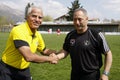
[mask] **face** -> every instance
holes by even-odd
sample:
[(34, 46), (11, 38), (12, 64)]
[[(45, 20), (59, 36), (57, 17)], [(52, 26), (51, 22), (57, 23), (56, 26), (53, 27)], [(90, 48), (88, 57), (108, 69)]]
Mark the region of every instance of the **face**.
[(87, 29), (87, 27), (88, 17), (85, 15), (84, 14), (82, 11), (76, 11), (74, 14), (73, 19), (74, 25), (78, 33), (82, 33), (86, 31)]
[(42, 22), (43, 14), (41, 10), (37, 8), (32, 8), (32, 9), (31, 13), (28, 14), (27, 19), (28, 24), (31, 29), (34, 30), (38, 28), (39, 28), (39, 27)]

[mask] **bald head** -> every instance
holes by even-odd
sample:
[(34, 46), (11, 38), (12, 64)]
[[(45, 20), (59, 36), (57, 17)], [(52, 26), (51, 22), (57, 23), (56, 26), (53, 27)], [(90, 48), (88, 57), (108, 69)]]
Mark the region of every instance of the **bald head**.
[(77, 8), (76, 10), (75, 8), (74, 14), (79, 11), (81, 11), (86, 17), (88, 15), (86, 10), (83, 8)]

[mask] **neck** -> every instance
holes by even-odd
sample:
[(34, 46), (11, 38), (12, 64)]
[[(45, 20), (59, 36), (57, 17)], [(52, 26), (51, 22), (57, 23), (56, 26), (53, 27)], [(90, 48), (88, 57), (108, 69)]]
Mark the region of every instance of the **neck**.
[(32, 33), (35, 34), (36, 29), (33, 29), (31, 28)]
[(76, 31), (78, 32), (76, 33), (81, 34), (87, 31), (88, 27), (84, 27), (83, 29), (79, 30)]

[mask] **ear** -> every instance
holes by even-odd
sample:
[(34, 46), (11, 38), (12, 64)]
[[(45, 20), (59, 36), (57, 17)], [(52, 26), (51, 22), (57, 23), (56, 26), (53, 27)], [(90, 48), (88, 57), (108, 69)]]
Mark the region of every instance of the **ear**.
[(86, 17), (86, 20), (88, 20), (88, 17)]

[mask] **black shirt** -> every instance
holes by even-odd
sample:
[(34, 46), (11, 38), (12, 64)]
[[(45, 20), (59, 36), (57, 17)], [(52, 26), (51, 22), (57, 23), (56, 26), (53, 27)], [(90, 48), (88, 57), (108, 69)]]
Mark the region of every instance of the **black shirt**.
[(63, 49), (70, 53), (71, 60), (72, 66), (72, 73), (82, 74), (86, 73), (84, 74), (88, 73), (96, 71), (94, 70), (99, 70), (102, 65), (102, 55), (100, 54), (104, 53), (105, 54), (108, 50), (109, 52), (109, 48), (105, 39), (105, 38), (102, 33), (89, 28), (88, 29), (85, 33), (79, 34), (78, 34), (76, 30), (74, 30), (69, 33), (68, 34), (65, 39), (64, 46), (63, 44)]

